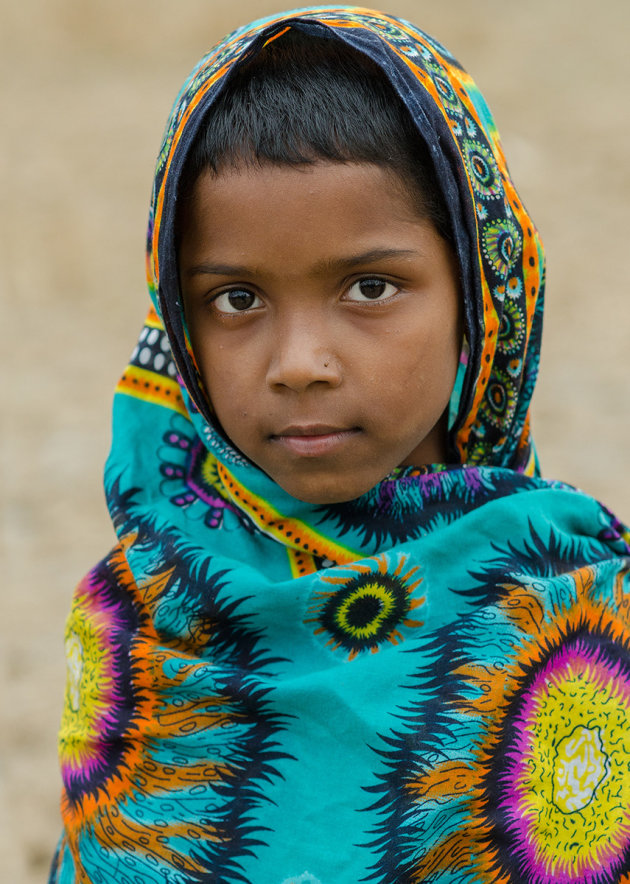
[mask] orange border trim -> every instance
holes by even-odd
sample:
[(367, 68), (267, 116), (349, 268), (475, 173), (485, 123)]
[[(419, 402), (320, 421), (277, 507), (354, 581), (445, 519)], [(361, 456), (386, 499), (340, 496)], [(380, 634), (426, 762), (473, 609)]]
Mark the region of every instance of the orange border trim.
[(140, 367), (129, 365), (118, 382), (115, 392), (127, 395), (161, 406), (169, 408), (181, 414), (185, 417), (189, 417), (178, 382), (162, 375)]
[[(300, 520), (285, 517), (265, 500), (246, 489), (227, 469), (223, 464), (217, 461), (217, 472), (225, 490), (236, 506), (247, 514), (262, 532), (285, 545), (309, 557), (319, 557), (327, 559), (337, 564), (348, 564), (362, 558), (361, 554), (328, 539)], [(294, 563), (298, 569), (298, 576), (309, 571), (300, 572), (300, 565), (308, 566), (307, 562), (301, 562), (299, 567), (297, 555), (291, 563), (293, 569)]]

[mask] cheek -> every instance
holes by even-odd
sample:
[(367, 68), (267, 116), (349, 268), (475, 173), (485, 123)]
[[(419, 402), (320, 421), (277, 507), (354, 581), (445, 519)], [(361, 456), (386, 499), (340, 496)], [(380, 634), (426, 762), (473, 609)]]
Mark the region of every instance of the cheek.
[(228, 433), (226, 425), (232, 423), (232, 410), (229, 405), (241, 400), (235, 387), (235, 374), (233, 368), (224, 360), (218, 357), (221, 351), (216, 347), (212, 349), (201, 346), (196, 342), (193, 346), (195, 357), (207, 399), (212, 411), (223, 428)]
[(229, 345), (213, 336), (194, 344), (194, 350), (205, 389), (213, 407), (217, 413), (222, 409), (227, 409), (236, 402), (241, 401), (249, 389), (248, 379), (255, 376), (255, 369), (246, 349)]
[(259, 364), (255, 364), (249, 353), (239, 353), (239, 349), (226, 345), (221, 345), (213, 352), (212, 357), (205, 360), (202, 372), (206, 392), (217, 421), (225, 433), (235, 446), (249, 456), (253, 455), (250, 448), (261, 413), (261, 407), (265, 401), (264, 392), (261, 388), (261, 369)]
[(460, 354), (459, 334), (453, 334), (445, 338), (438, 335), (424, 339), (417, 337), (408, 344), (408, 353), (406, 358), (401, 358), (393, 375), (383, 389), (383, 400), (393, 409), (393, 404), (397, 403), (398, 415), (407, 425), (430, 429), (440, 418), (447, 409), (455, 382)]
[(397, 344), (395, 356), (391, 360), (391, 369), (388, 373), (390, 380), (389, 386), (400, 392), (413, 389), (422, 393), (448, 397), (454, 383), (460, 352), (459, 334), (445, 335), (438, 332), (428, 333), (422, 328), (418, 333), (406, 337)]

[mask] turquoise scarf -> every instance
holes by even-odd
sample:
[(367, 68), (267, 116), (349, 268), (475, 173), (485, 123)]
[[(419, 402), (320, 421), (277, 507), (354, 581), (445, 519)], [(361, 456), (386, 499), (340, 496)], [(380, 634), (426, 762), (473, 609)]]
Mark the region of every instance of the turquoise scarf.
[[(530, 435), (529, 408), (539, 359), (544, 258), (538, 235), (511, 182), (491, 114), (471, 78), (442, 46), (406, 22), (356, 7), (325, 7), (282, 14), (238, 30), (201, 60), (177, 97), (158, 160), (149, 227), (147, 267), (153, 306), (115, 395), (113, 444), (106, 471), (106, 493), (119, 543), (77, 587), (66, 633), (68, 676), (60, 743), (64, 832), (51, 870), (51, 884), (238, 882), (265, 884), (354, 884), (360, 882), (630, 883), (630, 533), (599, 503), (567, 486), (541, 480)], [(452, 401), (449, 444), (459, 463), (399, 469), (357, 500), (323, 507), (294, 500), (229, 444), (214, 425), (191, 354), (179, 303), (173, 212), (182, 165), (197, 129), (231, 67), (288, 26), (346, 41), (375, 59), (403, 100), (435, 157), (437, 174), (448, 202), (464, 288), (467, 352)]]

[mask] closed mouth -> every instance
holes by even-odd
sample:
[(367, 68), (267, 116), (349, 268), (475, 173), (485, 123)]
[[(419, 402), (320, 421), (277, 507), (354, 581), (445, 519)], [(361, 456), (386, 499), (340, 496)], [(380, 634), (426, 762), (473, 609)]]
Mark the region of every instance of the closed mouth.
[(330, 435), (353, 432), (359, 429), (358, 427), (343, 427), (321, 424), (309, 424), (297, 425), (288, 426), (277, 433), (272, 434), (271, 438), (294, 437), (313, 437)]
[(278, 433), (270, 435), (270, 441), (280, 445), (289, 452), (296, 455), (313, 457), (333, 452), (350, 441), (361, 432), (359, 427), (344, 428), (318, 424), (319, 425), (302, 425), (288, 426)]

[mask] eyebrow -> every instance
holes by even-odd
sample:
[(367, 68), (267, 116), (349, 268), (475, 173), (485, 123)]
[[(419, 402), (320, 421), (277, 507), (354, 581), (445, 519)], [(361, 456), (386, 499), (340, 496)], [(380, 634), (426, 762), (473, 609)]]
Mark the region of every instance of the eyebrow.
[[(341, 271), (349, 269), (357, 265), (373, 263), (379, 261), (394, 258), (402, 258), (417, 255), (418, 251), (411, 249), (385, 248), (375, 248), (359, 254), (339, 258), (327, 259), (316, 264), (314, 268), (314, 273), (319, 276), (332, 271)], [(256, 268), (240, 265), (217, 263), (202, 262), (192, 266), (184, 272), (187, 277), (202, 275), (237, 276), (242, 276), (251, 274), (256, 275)]]

